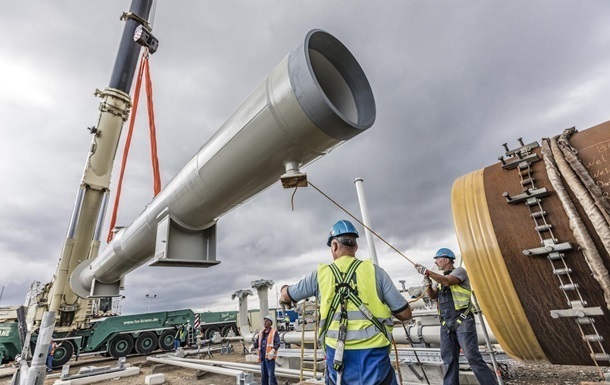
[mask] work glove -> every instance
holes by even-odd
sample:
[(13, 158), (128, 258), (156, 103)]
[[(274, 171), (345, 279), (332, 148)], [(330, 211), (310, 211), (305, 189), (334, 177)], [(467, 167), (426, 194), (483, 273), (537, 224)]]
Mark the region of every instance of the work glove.
[(293, 309), (296, 305), (295, 303), (291, 301), (289, 302), (284, 302), (280, 301), (280, 306), (283, 308), (289, 309)]
[(266, 355), (266, 359), (268, 360), (272, 360), (275, 359), (275, 355), (276, 353), (275, 349), (271, 349)]
[[(280, 306), (283, 308), (291, 309), (295, 307), (296, 307), (296, 303), (295, 303), (291, 301), (285, 302), (280, 300)], [(281, 293), (284, 289), (290, 285), (283, 285), (280, 291)]]
[(418, 272), (419, 273), (425, 276), (427, 276), (429, 275), (429, 271), (426, 267), (419, 264), (415, 264), (415, 268)]
[(423, 285), (427, 287), (431, 286), (432, 285), (432, 281), (430, 277), (425, 275), (423, 281)]

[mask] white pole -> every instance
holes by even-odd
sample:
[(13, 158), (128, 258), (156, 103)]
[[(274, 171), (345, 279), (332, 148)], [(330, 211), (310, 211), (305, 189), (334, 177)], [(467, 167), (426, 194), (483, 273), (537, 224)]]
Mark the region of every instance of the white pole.
[[(368, 213), (368, 209), (364, 193), (363, 186), (363, 178), (356, 178), (354, 182), (356, 186), (357, 193), (362, 215), (364, 225), (369, 228), (372, 228), (370, 223), (370, 219)], [(372, 233), (365, 227), (365, 233), (367, 241), (369, 248), (369, 253), (373, 264), (378, 265), (378, 261)]]

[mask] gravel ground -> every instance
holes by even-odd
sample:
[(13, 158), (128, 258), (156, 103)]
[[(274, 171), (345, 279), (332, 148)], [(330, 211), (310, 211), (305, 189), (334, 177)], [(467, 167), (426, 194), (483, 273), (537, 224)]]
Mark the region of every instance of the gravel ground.
[(597, 367), (591, 366), (570, 366), (548, 365), (526, 364), (515, 361), (509, 361), (508, 366), (508, 375), (504, 383), (509, 385), (524, 384), (549, 385), (579, 385), (582, 381), (599, 382), (603, 380)]
[[(596, 367), (545, 365), (524, 364), (516, 361), (508, 361), (503, 367), (503, 380), (506, 385), (526, 384), (531, 385), (580, 385), (582, 381), (598, 382), (602, 381), (599, 371)], [(234, 385), (237, 380), (233, 377), (209, 373), (201, 374), (194, 370), (148, 362), (144, 357), (129, 357), (128, 362), (142, 369), (138, 376), (111, 379), (100, 383), (105, 384), (121, 385), (144, 384), (145, 376), (154, 373), (165, 373), (166, 385), (189, 385), (194, 384), (217, 385)], [(218, 361), (227, 360), (235, 362), (245, 362), (245, 357), (238, 352), (233, 352), (227, 355), (215, 354), (213, 359)], [(278, 377), (278, 383), (282, 385), (299, 383), (299, 380), (287, 379)], [(47, 378), (44, 385), (51, 385), (58, 377)], [(96, 363), (95, 366), (114, 365), (113, 363)], [(255, 379), (260, 385), (260, 376), (255, 374)], [(75, 367), (74, 372), (78, 371)]]

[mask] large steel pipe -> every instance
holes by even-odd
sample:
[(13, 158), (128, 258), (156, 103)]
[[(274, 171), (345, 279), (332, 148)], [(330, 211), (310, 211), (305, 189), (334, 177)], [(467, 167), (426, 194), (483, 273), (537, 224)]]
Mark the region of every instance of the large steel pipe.
[[(436, 324), (425, 325), (417, 324), (411, 324), (404, 327), (399, 326), (395, 326), (392, 335), (396, 343), (403, 344), (418, 343), (440, 345), (440, 337), (443, 326)], [(293, 331), (289, 332), (281, 333), (281, 338), (283, 342), (300, 346), (302, 342), (311, 344), (314, 342), (315, 332), (311, 331), (306, 331), (305, 333)], [(486, 343), (482, 325), (476, 324), (477, 334), (477, 340), (479, 345), (483, 345)], [(490, 334), (490, 340), (493, 345), (498, 342), (493, 334)]]
[[(81, 263), (71, 277), (71, 288), (81, 297), (116, 295), (122, 278), (129, 272), (155, 257), (154, 263), (162, 265), (171, 263), (169, 255), (173, 253), (180, 255), (175, 260), (185, 266), (206, 266), (215, 264), (215, 225), (218, 218), (276, 182), (286, 170), (307, 165), (327, 153), (332, 149), (369, 128), (375, 120), (375, 103), (369, 83), (359, 64), (345, 46), (330, 34), (320, 30), (314, 30), (308, 33), (303, 43), (289, 54), (263, 81), (253, 93), (129, 227), (122, 229), (97, 259)], [(199, 260), (199, 253), (206, 253), (204, 262)], [(171, 242), (172, 237), (179, 242)]]
[[(452, 194), (453, 216), (461, 252), (473, 286), (490, 327), (505, 351), (513, 357), (526, 361), (592, 365), (592, 356), (601, 365), (607, 365), (610, 336), (610, 314), (603, 290), (609, 285), (607, 271), (610, 267), (610, 257), (601, 235), (608, 230), (607, 223), (596, 229), (590, 213), (594, 205), (583, 204), (577, 193), (569, 188), (566, 201), (562, 202), (559, 196), (562, 189), (551, 183), (552, 168), (548, 171), (546, 165), (551, 157), (542, 155), (541, 149), (519, 142), (518, 149), (531, 147), (530, 151), (499, 151), (504, 157), (501, 162), (461, 177), (454, 184)], [(569, 140), (570, 152), (574, 150), (595, 185), (601, 189), (597, 201), (607, 201), (610, 189), (610, 122), (573, 134)], [(582, 222), (581, 232), (589, 234), (588, 246), (578, 241), (572, 230), (576, 225), (577, 216)], [(591, 264), (592, 254), (599, 254), (597, 267)], [(561, 179), (564, 184), (570, 179), (567, 172)], [(575, 214), (568, 214), (568, 206), (574, 206)]]
[[(227, 368), (228, 369), (243, 370), (252, 373), (260, 373), (261, 368), (260, 364), (252, 364), (224, 361), (218, 361), (206, 359), (192, 359), (167, 356), (167, 360), (171, 361), (184, 362), (199, 365)], [(275, 368), (275, 373), (279, 376), (285, 378), (292, 378), (296, 379), (300, 378), (301, 370), (285, 368), (279, 366)], [(305, 369), (302, 373), (304, 378), (314, 378), (314, 373)], [(321, 373), (316, 373), (317, 379), (321, 379), (324, 375)]]

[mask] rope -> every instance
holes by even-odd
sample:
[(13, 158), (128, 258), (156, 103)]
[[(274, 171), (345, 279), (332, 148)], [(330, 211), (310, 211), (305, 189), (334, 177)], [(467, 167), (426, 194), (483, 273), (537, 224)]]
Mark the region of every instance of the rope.
[[(564, 173), (568, 168), (566, 160), (562, 158), (562, 153), (557, 142), (557, 138), (543, 140), (541, 151), (543, 155), (549, 180), (554, 188), (568, 218), (572, 232), (586, 261), (590, 267), (594, 277), (602, 287), (607, 306), (609, 306), (608, 297), (607, 282), (608, 272), (603, 265), (601, 258), (590, 235), (581, 219), (573, 202), (561, 180), (562, 177), (567, 179)], [(602, 370), (594, 356), (594, 350), (591, 342), (585, 341), (592, 354), (591, 357), (598, 370), (601, 377), (604, 378)], [(579, 330), (584, 340), (585, 333), (582, 324), (578, 323)], [(600, 344), (601, 349), (605, 352), (604, 347)], [(603, 268), (603, 272), (598, 271)]]
[[(594, 225), (604, 220), (584, 187), (577, 181), (577, 177), (563, 157), (556, 138), (543, 141), (542, 153), (544, 154), (549, 179), (555, 190), (567, 216), (574, 236), (583, 252), (586, 261), (594, 278), (599, 284), (603, 293), (607, 308), (610, 309), (610, 289), (609, 272), (606, 268), (592, 238), (580, 217), (573, 202), (561, 180), (563, 178)], [(601, 226), (596, 228), (606, 250), (610, 248), (608, 241), (610, 232), (607, 227)]]
[(558, 145), (569, 164), (580, 180), (582, 184), (588, 192), (606, 221), (605, 226), (610, 225), (610, 203), (587, 169), (578, 156), (578, 151), (572, 147), (569, 141), (571, 135), (577, 132), (575, 128), (565, 129), (564, 131), (557, 140)]
[[(374, 231), (334, 200), (309, 181), (308, 184), (352, 218), (392, 249), (408, 261), (415, 265), (415, 263)], [(399, 366), (399, 362), (397, 348), (394, 338), (391, 341), (394, 348), (396, 361), (396, 368), (401, 384), (402, 382), (402, 375)], [(421, 294), (416, 298), (410, 300), (409, 303), (415, 302), (422, 298), (426, 294), (427, 290), (430, 285), (426, 285)], [(298, 188), (296, 186), (291, 197), (292, 210), (294, 211), (294, 197)], [(402, 325), (409, 340), (410, 338), (403, 321)], [(424, 370), (424, 375), (427, 383), (430, 383)], [(420, 363), (419, 358), (416, 352), (415, 353), (418, 363)], [(412, 348), (413, 346), (412, 341), (410, 341)]]
[(393, 336), (391, 341), (394, 349), (395, 359), (396, 371), (398, 375), (399, 380), (399, 384), (402, 384), (403, 382), (402, 373), (401, 373), (397, 347), (395, 339), (394, 340)]
[(156, 130), (154, 120), (154, 111), (152, 97), (152, 82), (150, 74), (148, 49), (144, 49), (138, 72), (136, 84), (134, 91), (133, 107), (131, 112), (128, 132), (124, 148), (115, 201), (109, 227), (109, 232), (107, 238), (107, 242), (112, 241), (114, 234), (113, 230), (116, 224), (119, 203), (122, 190), (122, 185), (135, 124), (142, 81), (145, 73), (147, 80), (146, 84), (147, 100), (151, 147), (151, 155), (153, 174), (153, 185), (154, 197), (161, 191), (161, 182), (160, 177), (156, 143)]
[(428, 284), (426, 284), (422, 292), (419, 296), (408, 301), (410, 303), (416, 302), (417, 301), (423, 298), (427, 292), (428, 288), (432, 285)]
[[(370, 228), (344, 208), (338, 203), (331, 198), (312, 183), (309, 180), (308, 183), (310, 185), (321, 194), (329, 200), (348, 215), (373, 234), (379, 239), (396, 252), (408, 261), (414, 265), (417, 264), (410, 259), (388, 242), (382, 237)], [(296, 193), (296, 187), (295, 190)]]

